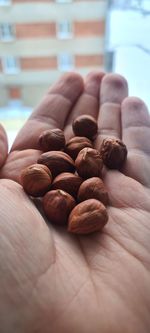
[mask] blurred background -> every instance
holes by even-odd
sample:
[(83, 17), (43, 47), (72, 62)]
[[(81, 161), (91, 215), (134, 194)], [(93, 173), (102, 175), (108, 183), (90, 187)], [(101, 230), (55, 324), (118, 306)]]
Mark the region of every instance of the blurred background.
[(43, 95), (51, 84), (52, 84), (65, 72), (73, 70), (78, 72), (85, 76), (90, 70), (101, 70), (117, 72), (125, 76), (129, 83), (129, 94), (142, 97), (150, 108), (150, 96), (149, 92), (150, 80), (150, 0), (47, 0), (0, 0), (0, 121), (4, 126), (8, 133), (10, 146), (16, 135), (16, 134), (31, 112), (41, 99)]

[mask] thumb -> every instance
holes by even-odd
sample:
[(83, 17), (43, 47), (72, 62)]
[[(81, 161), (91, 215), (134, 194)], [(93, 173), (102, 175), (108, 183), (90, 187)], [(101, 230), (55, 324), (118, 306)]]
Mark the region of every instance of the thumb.
[(6, 132), (2, 125), (0, 123), (0, 168), (2, 167), (7, 157), (8, 153), (8, 141)]

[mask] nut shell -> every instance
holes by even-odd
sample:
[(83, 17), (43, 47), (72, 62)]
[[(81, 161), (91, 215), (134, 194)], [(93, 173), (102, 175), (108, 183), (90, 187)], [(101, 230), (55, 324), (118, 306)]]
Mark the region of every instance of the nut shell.
[(113, 169), (121, 169), (126, 159), (127, 155), (127, 149), (125, 145), (121, 140), (117, 139), (109, 138), (107, 138), (103, 140), (100, 151), (101, 158), (102, 158), (104, 163), (108, 168)]
[(75, 201), (71, 195), (61, 190), (53, 190), (48, 192), (47, 192), (43, 199), (42, 204), (43, 202), (43, 209), (46, 215), (50, 222), (55, 224), (62, 225), (67, 223), (68, 217), (71, 211), (75, 206)]
[(86, 137), (92, 140), (95, 138), (98, 130), (98, 127), (97, 122), (92, 116), (88, 115), (82, 115), (78, 117), (73, 121), (72, 127), (75, 135), (78, 136)]
[(89, 199), (77, 205), (72, 211), (69, 217), (68, 224), (68, 231), (77, 234), (89, 234), (96, 231), (101, 231), (105, 224), (107, 223), (108, 219), (108, 215), (105, 207), (100, 201), (93, 199)]
[(64, 149), (65, 145), (65, 137), (63, 131), (60, 129), (53, 129), (51, 130), (47, 130), (41, 133), (40, 137), (39, 138), (39, 149), (44, 151), (45, 152), (53, 150), (60, 150)]
[(92, 177), (84, 181), (81, 185), (78, 192), (78, 200), (79, 202), (87, 200), (92, 198), (98, 200), (102, 202), (105, 206), (108, 205), (109, 201), (108, 193), (104, 183), (103, 182), (100, 178), (96, 177)]
[(81, 184), (83, 180), (77, 175), (70, 173), (61, 173), (55, 178), (52, 184), (51, 189), (60, 189), (68, 193), (74, 197), (76, 198), (77, 194), (78, 191)]
[(38, 164), (34, 164), (32, 165), (27, 167), (22, 171), (21, 176), (21, 183), (26, 193), (27, 193), (32, 196), (36, 197), (44, 195), (50, 188), (50, 187), (52, 180), (52, 176), (50, 171), (47, 166)]
[(50, 170), (54, 179), (57, 175), (63, 172), (74, 172), (75, 170), (75, 166), (74, 162), (70, 156), (63, 152), (59, 151), (51, 151), (49, 152), (43, 153), (38, 160), (37, 163), (43, 164), (47, 166)]
[(100, 177), (103, 165), (103, 162), (100, 156), (100, 154), (97, 150), (90, 148), (83, 148), (79, 153), (75, 161), (75, 165), (79, 176), (85, 179), (93, 177)]
[(65, 149), (66, 153), (67, 153), (75, 160), (78, 154), (83, 148), (88, 147), (93, 148), (92, 142), (87, 138), (85, 137), (81, 137), (77, 136), (72, 138), (67, 142)]

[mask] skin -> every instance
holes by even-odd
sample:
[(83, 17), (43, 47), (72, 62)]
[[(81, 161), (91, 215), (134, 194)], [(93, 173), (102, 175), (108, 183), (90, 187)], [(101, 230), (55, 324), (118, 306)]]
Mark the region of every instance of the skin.
[[(112, 74), (94, 73), (89, 74), (84, 82), (79, 75), (72, 73), (63, 77), (56, 85), (51, 88), (18, 135), (7, 159), (7, 142), (4, 130), (0, 127), (0, 145), (3, 149), (3, 153), (0, 186), (0, 282), (0, 332), (7, 333), (101, 333), (149, 333), (150, 329), (150, 191), (150, 121), (148, 112), (144, 103), (138, 98), (127, 97), (128, 92), (126, 80), (120, 76)], [(22, 168), (35, 162), (40, 153), (37, 149), (37, 140), (41, 131), (51, 128), (64, 128), (67, 139), (72, 137), (71, 123), (73, 118), (84, 113), (90, 114), (98, 118), (99, 134), (94, 146), (98, 149), (102, 140), (105, 136), (121, 138), (128, 147), (128, 158), (122, 172), (105, 170), (103, 177), (109, 192), (110, 204), (108, 209), (109, 215), (109, 221), (101, 233), (97, 233), (87, 236), (77, 237), (68, 233), (63, 228), (55, 228), (44, 219), (37, 201), (33, 202), (23, 191), (19, 184), (19, 175)]]

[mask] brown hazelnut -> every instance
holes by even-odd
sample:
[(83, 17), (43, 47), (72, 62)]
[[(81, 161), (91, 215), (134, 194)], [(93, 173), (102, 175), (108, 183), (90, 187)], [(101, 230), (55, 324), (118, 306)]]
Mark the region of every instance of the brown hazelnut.
[(46, 165), (51, 171), (53, 178), (57, 176), (59, 174), (63, 172), (74, 172), (75, 170), (75, 166), (74, 162), (70, 156), (63, 152), (59, 151), (52, 151), (44, 153), (43, 153), (39, 158), (37, 162), (38, 163)]
[(92, 143), (88, 138), (84, 137), (81, 137), (77, 136), (72, 138), (67, 142), (65, 149), (66, 153), (67, 153), (75, 160), (77, 156), (80, 151), (81, 150), (86, 147), (94, 148), (93, 147)]
[(44, 209), (45, 214), (51, 223), (62, 225), (67, 223), (68, 217), (71, 211), (75, 206), (75, 201), (71, 195), (61, 190), (54, 190), (47, 192), (45, 196), (43, 198), (43, 211)]
[(79, 202), (84, 201), (88, 199), (96, 199), (102, 202), (105, 206), (108, 205), (109, 200), (108, 197), (108, 193), (105, 186), (103, 182), (100, 178), (96, 177), (92, 177), (84, 181), (81, 185), (78, 192), (78, 200)]
[(109, 138), (107, 138), (103, 140), (100, 150), (100, 154), (103, 161), (106, 166), (111, 169), (117, 169), (119, 170), (123, 165), (126, 159), (127, 155), (127, 149), (125, 145), (121, 140), (117, 139)]
[(74, 120), (72, 125), (73, 131), (76, 136), (80, 136), (89, 138), (89, 139), (93, 140), (96, 136), (98, 129), (97, 121), (91, 116), (89, 115), (81, 115)]
[(101, 231), (105, 224), (107, 223), (108, 219), (108, 215), (105, 206), (99, 201), (95, 199), (89, 199), (79, 204), (74, 208), (69, 216), (68, 225), (68, 231), (77, 234), (88, 234), (97, 231)]
[(81, 184), (83, 180), (77, 175), (70, 173), (61, 173), (55, 178), (52, 184), (51, 189), (60, 189), (68, 193), (74, 197), (76, 198), (77, 194), (78, 191)]
[(100, 177), (103, 165), (103, 162), (98, 151), (94, 149), (90, 148), (83, 148), (79, 153), (75, 161), (75, 165), (78, 173), (80, 177), (85, 178), (83, 179), (94, 177)]
[(47, 130), (42, 133), (41, 134), (39, 138), (39, 149), (44, 151), (45, 152), (53, 150), (55, 150), (55, 151), (64, 149), (65, 143), (65, 137), (63, 131), (60, 129), (54, 129), (50, 130)]
[(47, 167), (47, 166), (39, 164), (34, 164), (32, 165), (27, 167), (22, 171), (21, 176), (21, 183), (26, 193), (27, 193), (32, 196), (36, 197), (44, 195), (50, 188), (50, 187), (52, 180), (52, 176), (50, 171)]

